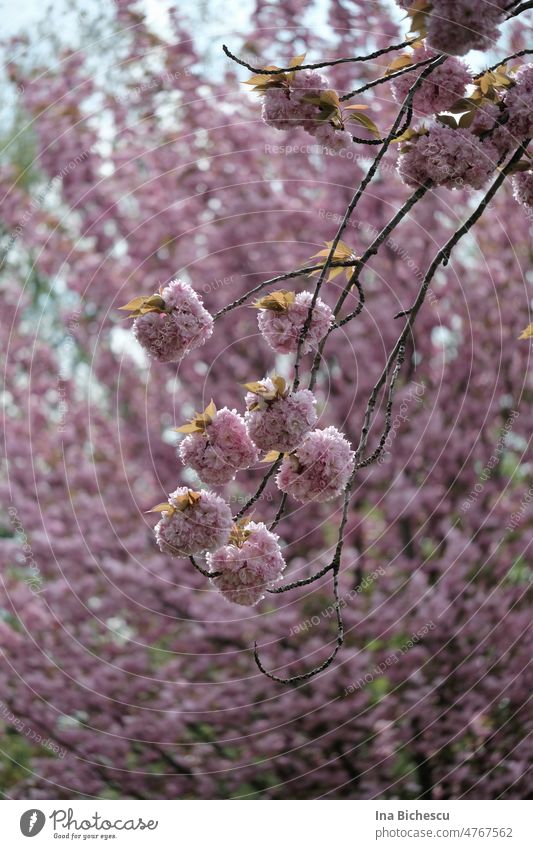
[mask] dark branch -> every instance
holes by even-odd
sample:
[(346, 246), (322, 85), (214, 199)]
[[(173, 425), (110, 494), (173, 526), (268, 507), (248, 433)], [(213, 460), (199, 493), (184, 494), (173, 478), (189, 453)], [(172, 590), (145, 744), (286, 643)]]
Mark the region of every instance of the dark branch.
[(304, 64), (294, 67), (277, 68), (276, 70), (270, 70), (262, 68), (258, 68), (240, 59), (229, 50), (226, 45), (222, 45), (223, 52), (231, 59), (254, 74), (263, 74), (268, 75), (288, 73), (303, 70), (314, 70), (326, 67), (332, 67), (338, 65), (350, 63), (358, 63), (372, 60), (390, 52), (402, 49), (413, 43), (416, 39), (413, 38), (394, 45), (379, 49), (367, 55), (355, 57), (348, 57), (315, 63)]
[(236, 521), (242, 517), (259, 498), (264, 490), (270, 478), (276, 473), (280, 466), (283, 458), (279, 457), (272, 465), (263, 478), (258, 488), (255, 493), (246, 503), (236, 515), (235, 518)]
[(205, 577), (210, 578), (214, 578), (220, 576), (222, 573), (219, 571), (212, 571), (206, 570), (198, 564), (193, 556), (190, 556), (189, 559), (192, 564), (197, 571)]
[(422, 60), (418, 62), (394, 72), (384, 75), (363, 85), (339, 98), (341, 102), (347, 101), (357, 94), (360, 94), (380, 84), (388, 82), (407, 73), (411, 72), (430, 63), (435, 58), (434, 56), (427, 59)]

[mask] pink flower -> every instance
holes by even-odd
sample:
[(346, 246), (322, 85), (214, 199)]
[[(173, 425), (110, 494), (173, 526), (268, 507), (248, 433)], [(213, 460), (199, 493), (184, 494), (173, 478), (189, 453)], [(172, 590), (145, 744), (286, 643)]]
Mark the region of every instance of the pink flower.
[(432, 0), (427, 23), (428, 34), (427, 41), (430, 46), (437, 51), (461, 56), (472, 50), (485, 50), (492, 47), (499, 36), (499, 25), (504, 19), (503, 11), (509, 0), (447, 0)]
[[(281, 312), (263, 308), (258, 314), (258, 326), (263, 336), (273, 350), (284, 354), (296, 352), (299, 338), (307, 318), (312, 299), (312, 293), (305, 291), (296, 295), (294, 302), (289, 305), (285, 311)], [(302, 351), (306, 353), (317, 348), (320, 341), (326, 334), (334, 319), (333, 313), (328, 305), (318, 298), (315, 305), (312, 319)]]
[[(447, 110), (454, 102), (465, 94), (466, 87), (471, 81), (471, 75), (466, 66), (458, 59), (450, 57), (441, 65), (434, 69), (429, 78), (425, 79), (415, 93), (413, 99), (413, 109), (423, 116)], [(424, 68), (419, 68), (411, 73), (406, 73), (391, 82), (394, 99), (401, 105), (407, 95), (409, 90)], [(437, 55), (434, 51), (422, 47), (413, 51), (412, 62), (414, 64)]]
[[(284, 395), (278, 395), (271, 400), (250, 392), (245, 396), (248, 408), (245, 417), (249, 435), (258, 447), (264, 451), (291, 452), (300, 445), (303, 439), (317, 421), (315, 408), (316, 400), (312, 392), (308, 390), (301, 390)], [(276, 391), (271, 378), (265, 378), (261, 383), (270, 390)]]
[(327, 122), (322, 122), (312, 133), (320, 144), (324, 146), (330, 150), (337, 151), (353, 147), (353, 141), (352, 134), (346, 130), (337, 129)]
[(309, 434), (295, 453), (285, 456), (276, 479), (279, 489), (302, 502), (314, 501), (323, 502), (332, 499), (343, 491), (351, 475), (355, 456), (347, 439), (334, 426), (321, 430), (317, 429)]
[(156, 540), (161, 551), (176, 556), (187, 556), (215, 550), (226, 544), (229, 538), (232, 526), (232, 516), (230, 508), (224, 500), (214, 493), (209, 491), (193, 492), (186, 487), (178, 487), (169, 497), (169, 509), (162, 512), (162, 517), (154, 529)]
[(509, 114), (509, 118), (507, 126), (510, 134), (515, 140), (515, 146), (520, 142), (533, 136), (533, 64), (525, 64), (515, 74), (515, 85), (505, 90), (504, 101)]
[(484, 185), (493, 171), (498, 159), (498, 153), (488, 140), (484, 143), (468, 129), (454, 128), (433, 124), (427, 133), (409, 141), (402, 149), (398, 162), (398, 172), (406, 184), (416, 188), (430, 178), (435, 184), (452, 188), (462, 188), (465, 184), (477, 189)]
[(522, 205), (531, 209), (533, 209), (533, 171), (519, 172), (512, 177), (513, 193), (516, 200)]
[(217, 412), (212, 420), (203, 431), (192, 433), (183, 440), (179, 447), (179, 455), (183, 463), (192, 467), (197, 473), (202, 481), (211, 485), (222, 485), (233, 479), (238, 470), (247, 468), (258, 460), (258, 452), (249, 436), (243, 418), (236, 411), (223, 408)]
[(213, 332), (213, 319), (205, 309), (200, 298), (186, 282), (175, 280), (162, 290), (161, 296), (165, 304), (165, 312), (150, 312), (136, 318), (133, 327), (134, 335), (150, 357), (161, 362), (171, 362), (180, 360), (185, 353), (204, 344)]
[[(280, 80), (280, 85), (265, 89), (263, 93), (262, 117), (265, 123), (280, 131), (300, 127), (311, 135), (315, 136), (320, 144), (336, 151), (349, 147), (353, 144), (351, 134), (340, 127), (321, 117), (321, 109), (319, 104), (310, 100), (310, 98), (318, 99), (326, 91), (331, 89), (328, 79), (319, 73), (307, 70), (308, 71), (297, 72), (290, 82)], [(342, 124), (341, 112), (337, 111), (335, 123)]]
[(237, 529), (233, 542), (208, 555), (207, 560), (211, 569), (222, 572), (219, 577), (212, 579), (214, 585), (228, 601), (245, 606), (254, 605), (264, 597), (264, 593), (271, 583), (280, 577), (286, 565), (278, 543), (278, 537), (267, 529), (263, 523), (251, 522)]
[(319, 121), (320, 111), (318, 105), (305, 99), (311, 97), (319, 97), (322, 92), (330, 88), (327, 78), (316, 72), (307, 70), (297, 73), (289, 86), (267, 88), (263, 95), (262, 117), (265, 123), (279, 130), (285, 130), (300, 126), (310, 132), (314, 129)]
[(505, 158), (512, 148), (517, 145), (508, 128), (508, 120), (506, 112), (495, 103), (488, 102), (480, 105), (475, 111), (473, 120), (470, 126), (470, 131), (481, 137), (484, 150), (490, 152), (492, 145), (493, 151), (497, 156), (497, 161), (493, 164), (497, 165), (499, 161)]

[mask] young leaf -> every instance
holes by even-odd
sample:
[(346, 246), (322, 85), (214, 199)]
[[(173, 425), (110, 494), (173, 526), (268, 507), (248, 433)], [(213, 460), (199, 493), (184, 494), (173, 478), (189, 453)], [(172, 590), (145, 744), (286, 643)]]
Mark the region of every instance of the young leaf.
[(118, 308), (121, 310), (130, 312), (130, 316), (127, 318), (134, 318), (150, 312), (165, 312), (165, 303), (162, 297), (158, 294), (153, 295), (145, 296), (140, 296), (132, 300), (127, 304)]
[(533, 337), (533, 323), (531, 323), (525, 328), (519, 336), (518, 339), (521, 340), (528, 339)]
[(349, 120), (350, 120), (361, 125), (371, 132), (376, 138), (380, 138), (380, 132), (377, 126), (367, 115), (361, 114), (358, 112), (349, 116)]
[(458, 128), (458, 123), (456, 118), (454, 116), (445, 114), (439, 114), (436, 116), (438, 121), (444, 125), (454, 129)]
[(389, 75), (403, 68), (413, 64), (411, 56), (407, 54), (401, 54), (390, 63), (386, 70), (385, 74)]
[(305, 61), (306, 53), (299, 55), (292, 58), (289, 64), (289, 67), (294, 68), (296, 68), (302, 64)]
[(274, 374), (271, 379), (276, 389), (278, 395), (284, 396), (286, 392), (286, 383), (285, 379), (281, 376)]
[(160, 503), (156, 505), (144, 513), (159, 512), (168, 512), (171, 516), (174, 511), (174, 507), (168, 502), (163, 502), (165, 503)]
[(215, 416), (217, 411), (212, 399), (210, 403), (206, 408), (203, 413), (196, 412), (190, 421), (190, 422), (174, 429), (177, 432), (187, 434), (198, 432), (204, 432)]
[(273, 450), (269, 452), (261, 459), (261, 462), (273, 462), (277, 460), (281, 455), (281, 453), (277, 451)]
[(135, 298), (126, 304), (118, 308), (119, 309), (125, 311), (134, 311), (138, 310), (149, 300), (150, 296), (140, 296)]
[(186, 494), (179, 496), (176, 500), (178, 505), (178, 509), (181, 511), (185, 510), (187, 507), (192, 506), (198, 502), (201, 498), (201, 493), (190, 490), (188, 490)]
[(255, 302), (252, 306), (253, 308), (262, 309), (267, 309), (276, 312), (285, 313), (290, 305), (295, 301), (295, 293), (288, 290), (280, 290), (278, 291), (272, 292)]

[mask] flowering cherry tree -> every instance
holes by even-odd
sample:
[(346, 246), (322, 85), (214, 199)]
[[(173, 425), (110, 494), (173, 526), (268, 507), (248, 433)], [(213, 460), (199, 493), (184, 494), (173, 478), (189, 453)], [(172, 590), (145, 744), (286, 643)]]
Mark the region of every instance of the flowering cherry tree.
[[(305, 54), (293, 58), (287, 67), (253, 67), (223, 47), (227, 56), (254, 72), (246, 82), (263, 99), (262, 118), (266, 125), (284, 133), (299, 127), (333, 152), (345, 150), (355, 144), (380, 146), (348, 205), (335, 236), (315, 258), (325, 257), (310, 270), (318, 276), (311, 291), (273, 290), (253, 303), (259, 311), (258, 328), (265, 342), (278, 354), (295, 355), (290, 365), (291, 385), (274, 374), (249, 385), (247, 423), (226, 408), (217, 414), (213, 403), (180, 431), (193, 431), (179, 449), (181, 460), (192, 467), (204, 484), (222, 484), (253, 464), (259, 448), (267, 449), (272, 466), (236, 518), (239, 523), (231, 532), (228, 505), (211, 491), (198, 492), (180, 488), (155, 509), (164, 513), (154, 532), (162, 552), (183, 556), (209, 552), (210, 572), (190, 560), (228, 598), (240, 604), (255, 604), (265, 596), (262, 590), (281, 593), (314, 583), (328, 573), (332, 575), (338, 638), (328, 657), (312, 669), (284, 679), (266, 671), (255, 648), (255, 660), (262, 673), (285, 685), (312, 677), (331, 664), (344, 640), (338, 580), (350, 501), (357, 473), (380, 459), (391, 430), (394, 393), (414, 324), (438, 268), (450, 261), (451, 252), (477, 222), (507, 177), (514, 173), (531, 175), (531, 161), (526, 150), (533, 134), (533, 64), (510, 71), (506, 65), (526, 51), (518, 51), (473, 77), (456, 55), (487, 47), (497, 34), (497, 25), (507, 17), (517, 17), (524, 7), (509, 9), (503, 1), (485, 17), (469, 3), (445, 2), (400, 3), (410, 16), (411, 39), (365, 56), (307, 64)], [(336, 426), (309, 430), (317, 399), (313, 393), (329, 336), (359, 316), (365, 302), (360, 279), (364, 267), (432, 187), (483, 189), (493, 177), (493, 182), (458, 229), (443, 243), (428, 266), (412, 306), (394, 316), (406, 320), (368, 399), (356, 451)], [(177, 279), (158, 294), (138, 297), (124, 307), (134, 318), (133, 332), (149, 356), (161, 362), (177, 361), (211, 337), (215, 320), (244, 304), (261, 289), (310, 273), (305, 267), (265, 280), (211, 317), (189, 284)], [(285, 564), (275, 538), (263, 525), (247, 522), (248, 515), (272, 475), (282, 496), (270, 531), (278, 525), (287, 507), (287, 496), (303, 504), (328, 501), (344, 494), (335, 552), (328, 564), (311, 576), (273, 587)], [(399, 145), (398, 175), (414, 191), (360, 257), (341, 239), (392, 143)], [(383, 137), (362, 104), (349, 103), (358, 90), (339, 96), (319, 69), (343, 62), (364, 62), (407, 46), (413, 51), (394, 60), (374, 85), (391, 84), (399, 108), (390, 128)], [(319, 296), (324, 283), (345, 273), (347, 279), (333, 310)], [(385, 417), (382, 432), (369, 454), (367, 448), (381, 391), (384, 395)], [(300, 388), (305, 354), (313, 353), (305, 398)], [(346, 313), (344, 303), (354, 288), (360, 297), (357, 307)], [(353, 121), (375, 138), (358, 138), (347, 131)], [(430, 117), (429, 124), (412, 125), (416, 113)], [(519, 181), (514, 190), (519, 203), (524, 193)]]
[[(407, 16), (397, 25), (387, 3), (330, 3), (329, 22), (336, 39), (330, 43), (302, 24), (303, 3), (258, 4), (241, 53), (232, 40), (212, 74), (196, 50), (185, 15), (170, 13), (171, 37), (159, 38), (131, 2), (116, 3), (115, 54), (102, 78), (90, 66), (89, 49), (63, 53), (59, 69), (29, 74), (20, 41), (9, 74), (19, 88), (34, 169), (14, 141), (1, 173), (3, 200), (2, 342), (6, 386), (2, 612), (1, 721), (7, 726), (3, 780), (10, 796), (193, 797), (525, 797), (531, 758), (526, 604), (532, 516), (525, 457), (531, 435), (529, 345), (516, 339), (528, 321), (531, 207), (531, 69), (523, 24), (530, 4), (446, 3), (400, 3)], [(493, 50), (479, 73), (468, 66), (468, 49)], [(282, 32), (294, 33), (295, 48), (289, 51)], [(151, 506), (161, 515), (153, 529)], [(276, 54), (289, 64), (271, 66)]]

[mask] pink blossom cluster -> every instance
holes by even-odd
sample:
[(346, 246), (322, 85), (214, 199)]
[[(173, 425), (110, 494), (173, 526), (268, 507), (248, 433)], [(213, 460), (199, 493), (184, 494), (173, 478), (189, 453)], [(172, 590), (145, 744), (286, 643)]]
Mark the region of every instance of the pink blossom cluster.
[(165, 312), (148, 312), (135, 319), (133, 329), (135, 337), (150, 357), (161, 362), (179, 361), (185, 353), (204, 344), (213, 332), (213, 318), (205, 309), (201, 300), (188, 283), (180, 280), (174, 280), (162, 290), (161, 295), (165, 304)]
[[(464, 96), (466, 87), (471, 81), (471, 74), (464, 63), (454, 57), (450, 57), (442, 64), (436, 67), (428, 78), (423, 81), (415, 93), (412, 102), (414, 111), (422, 115), (427, 115), (447, 110), (458, 99)], [(394, 98), (399, 104), (403, 103), (411, 87), (420, 73), (421, 68), (413, 72), (403, 74), (392, 81), (392, 90)], [(418, 47), (412, 53), (412, 63), (415, 64), (438, 54), (424, 47)]]
[[(428, 10), (427, 25), (427, 42), (435, 51), (457, 55), (463, 55), (472, 50), (483, 50), (490, 49), (499, 36), (499, 24), (504, 20), (504, 12), (509, 0), (431, 0)], [(413, 0), (398, 0), (400, 6), (409, 12), (414, 6)]]
[(517, 143), (533, 136), (533, 64), (525, 64), (517, 71), (514, 77), (515, 84), (505, 90), (503, 99), (509, 116), (507, 125), (509, 132)]
[(245, 540), (240, 544), (228, 544), (207, 557), (209, 566), (214, 570), (223, 573), (211, 581), (227, 600), (240, 605), (254, 605), (263, 598), (266, 590), (271, 583), (280, 577), (286, 565), (279, 546), (277, 535), (269, 531), (263, 523), (249, 522), (244, 529)]
[[(272, 400), (267, 400), (250, 392), (246, 397), (246, 404), (255, 408), (246, 412), (245, 417), (248, 433), (256, 445), (264, 451), (290, 452), (299, 446), (306, 435), (315, 424), (317, 419), (315, 408), (317, 400), (310, 390), (299, 390), (283, 396), (279, 395)], [(274, 386), (270, 378), (265, 378), (262, 382), (267, 388), (273, 390)]]
[(352, 135), (344, 130), (335, 128), (330, 122), (321, 118), (319, 105), (311, 101), (310, 98), (319, 98), (323, 92), (331, 88), (328, 79), (318, 72), (307, 70), (296, 73), (289, 86), (267, 88), (263, 95), (262, 117), (265, 123), (278, 130), (286, 130), (299, 126), (312, 135), (322, 144), (334, 150), (338, 150), (348, 147), (352, 144)]
[(232, 514), (229, 506), (222, 498), (210, 491), (202, 491), (198, 500), (184, 507), (181, 502), (187, 497), (190, 491), (187, 487), (178, 487), (168, 498), (171, 510), (164, 511), (154, 530), (157, 543), (161, 551), (176, 556), (188, 556), (215, 550), (226, 544), (229, 538), (232, 526)]
[(521, 172), (514, 175), (512, 179), (513, 190), (513, 194), (517, 202), (533, 211), (533, 170), (525, 172)]
[(335, 427), (331, 426), (323, 430), (318, 429), (311, 432), (299, 447), (294, 454), (285, 456), (276, 479), (279, 489), (302, 502), (314, 501), (325, 502), (340, 494), (345, 488), (353, 469), (354, 455), (349, 442)]
[(247, 431), (243, 418), (234, 410), (224, 408), (216, 412), (211, 422), (206, 425), (204, 430), (189, 434), (179, 445), (179, 455), (183, 463), (192, 467), (204, 483), (212, 485), (224, 485), (234, 478), (237, 471), (249, 468), (258, 458), (258, 452)]
[(508, 115), (502, 102), (498, 103), (482, 102), (475, 111), (473, 119), (469, 129), (482, 140), (485, 152), (497, 158), (496, 165), (506, 157), (516, 143), (509, 131), (508, 124)]
[[(258, 326), (263, 336), (273, 350), (279, 353), (285, 354), (297, 352), (298, 342), (307, 318), (313, 297), (312, 293), (305, 291), (297, 294), (294, 301), (282, 312), (262, 308), (258, 315)], [(325, 336), (334, 320), (333, 312), (327, 304), (318, 298), (315, 304), (312, 318), (306, 338), (302, 348), (303, 354), (316, 349), (321, 339)]]
[(483, 141), (468, 129), (447, 127), (436, 123), (429, 128), (427, 133), (420, 135), (403, 147), (398, 162), (398, 172), (405, 183), (410, 186), (417, 187), (430, 179), (436, 184), (452, 188), (461, 188), (467, 185), (478, 190), (486, 183), (498, 162), (499, 154), (495, 147), (489, 140)]
[(349, 131), (335, 128), (330, 122), (323, 122), (318, 125), (313, 133), (314, 136), (320, 144), (332, 151), (339, 151), (350, 147), (353, 143), (353, 137)]

